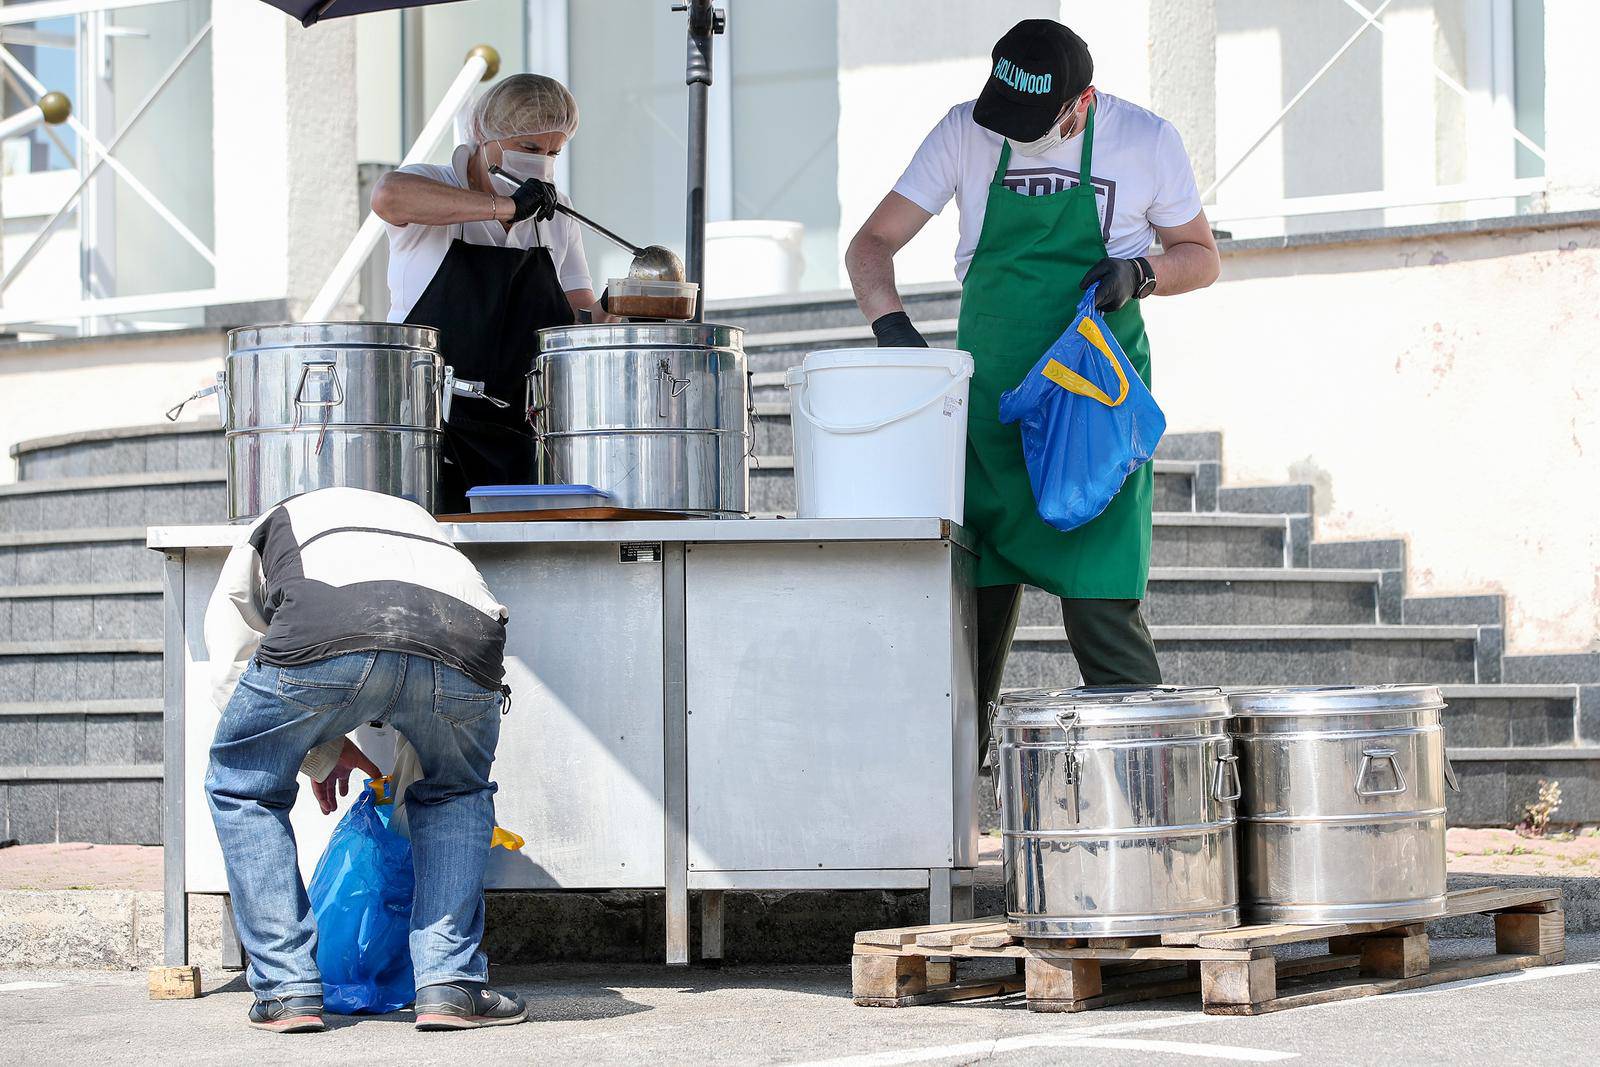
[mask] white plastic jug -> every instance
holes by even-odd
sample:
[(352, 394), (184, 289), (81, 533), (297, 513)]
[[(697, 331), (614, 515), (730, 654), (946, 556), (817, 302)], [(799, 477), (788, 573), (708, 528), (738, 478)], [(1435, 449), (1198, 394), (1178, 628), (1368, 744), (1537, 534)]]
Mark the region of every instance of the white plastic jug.
[(785, 375), (791, 402), (798, 517), (938, 517), (963, 522), (968, 391), (974, 365), (967, 352), (930, 348), (863, 348), (816, 351)]

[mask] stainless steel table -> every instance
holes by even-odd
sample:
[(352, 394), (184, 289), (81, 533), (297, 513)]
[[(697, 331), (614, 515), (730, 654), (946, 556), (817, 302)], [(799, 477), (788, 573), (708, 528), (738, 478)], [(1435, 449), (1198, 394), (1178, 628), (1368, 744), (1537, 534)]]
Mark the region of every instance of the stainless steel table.
[[(667, 962), (689, 962), (689, 892), (701, 893), (704, 957), (721, 956), (721, 903), (726, 890), (927, 888), (932, 922), (969, 917), (977, 848), (973, 557), (959, 526), (931, 519), (699, 520), (644, 522), (467, 523), (446, 527), (510, 610), (506, 674), (514, 695), (495, 762), (497, 821), (528, 841), (519, 855), (494, 850), (487, 886), (494, 889), (664, 889)], [(228, 891), (202, 789), (207, 749), (219, 713), (210, 704), (202, 619), (225, 554), (244, 533), (239, 526), (152, 527), (147, 544), (165, 554), (165, 817), (166, 955), (169, 965), (187, 962), (186, 894)], [(334, 824), (304, 792), (292, 815), (307, 877)], [(387, 730), (363, 738), (382, 758)]]

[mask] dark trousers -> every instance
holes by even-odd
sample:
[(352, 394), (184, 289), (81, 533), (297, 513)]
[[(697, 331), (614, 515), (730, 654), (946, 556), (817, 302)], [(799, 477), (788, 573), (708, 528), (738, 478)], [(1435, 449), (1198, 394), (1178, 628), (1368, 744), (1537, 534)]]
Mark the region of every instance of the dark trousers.
[[(1061, 598), (1066, 635), (1086, 686), (1160, 685), (1161, 675), (1151, 635), (1140, 613), (1138, 599), (1093, 599)], [(1020, 614), (1023, 586), (980, 587), (977, 591), (977, 625), (980, 757), (989, 744), (990, 704), (999, 698), (1005, 665)]]

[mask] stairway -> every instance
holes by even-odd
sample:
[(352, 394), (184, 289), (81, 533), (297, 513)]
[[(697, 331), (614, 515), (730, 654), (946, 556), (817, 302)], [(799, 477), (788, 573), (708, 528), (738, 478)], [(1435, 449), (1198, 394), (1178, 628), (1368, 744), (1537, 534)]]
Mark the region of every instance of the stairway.
[[(1505, 826), (1518, 820), (1542, 778), (1559, 778), (1565, 798), (1557, 820), (1600, 822), (1600, 655), (1504, 657), (1501, 597), (1407, 597), (1401, 541), (1319, 544), (1313, 540), (1310, 486), (1228, 487), (1222, 482), (1220, 433), (1170, 434), (1156, 458), (1156, 514), (1147, 614), (1168, 683), (1225, 685), (1429, 682), (1445, 687), (1449, 746), (1463, 787), (1450, 801), (1453, 823)], [(99, 431), (24, 442), (13, 449), (20, 481), (0, 488), (0, 839), (154, 843), (160, 840), (161, 737), (161, 557), (143, 547), (145, 525), (213, 521), (225, 518), (222, 441), (215, 424), (182, 423)], [(712, 318), (746, 327), (758, 418), (750, 506), (756, 514), (786, 514), (794, 509), (790, 430), (782, 372), (812, 350), (872, 343), (852, 301), (836, 295), (787, 302), (749, 301), (715, 306)], [(1070, 685), (1079, 681), (1054, 600), (1030, 590), (1006, 677), (1007, 686)], [(958, 296), (950, 287), (921, 287), (908, 292), (907, 307), (933, 344), (953, 344)]]

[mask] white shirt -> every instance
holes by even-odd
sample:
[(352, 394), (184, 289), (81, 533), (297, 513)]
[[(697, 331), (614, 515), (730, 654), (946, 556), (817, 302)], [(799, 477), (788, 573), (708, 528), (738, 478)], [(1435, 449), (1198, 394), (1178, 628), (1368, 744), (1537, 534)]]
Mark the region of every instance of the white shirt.
[[(496, 220), (447, 225), (410, 224), (403, 226), (386, 225), (389, 248), (388, 283), (391, 299), (388, 322), (403, 321), (427, 287), (443, 261), (453, 239), (460, 237), (472, 245), (491, 245), (521, 249), (542, 245), (549, 248), (561, 288), (567, 292), (593, 288), (576, 221), (559, 213), (547, 222), (536, 223), (530, 219), (516, 224), (508, 231)], [(466, 170), (469, 152), (465, 146), (458, 146), (451, 166), (416, 164), (401, 168), (402, 173), (414, 174), (459, 188), (467, 188)], [(559, 200), (570, 207), (570, 200), (562, 193)]]
[[(1154, 113), (1103, 92), (1096, 92), (1092, 176), (1108, 256), (1130, 258), (1144, 254), (1154, 242), (1153, 225), (1177, 227), (1199, 216), (1202, 205), (1190, 162), (1175, 127)], [(923, 142), (893, 190), (932, 214), (938, 214), (954, 195), (959, 210), (959, 233), (955, 263), (957, 279), (963, 279), (978, 243), (986, 211), (987, 199), (1004, 139), (973, 122), (974, 100), (954, 106)], [(1012, 150), (1005, 184), (1023, 195), (1048, 194), (1078, 185), (1083, 137), (1081, 133), (1049, 152), (1032, 159)]]

